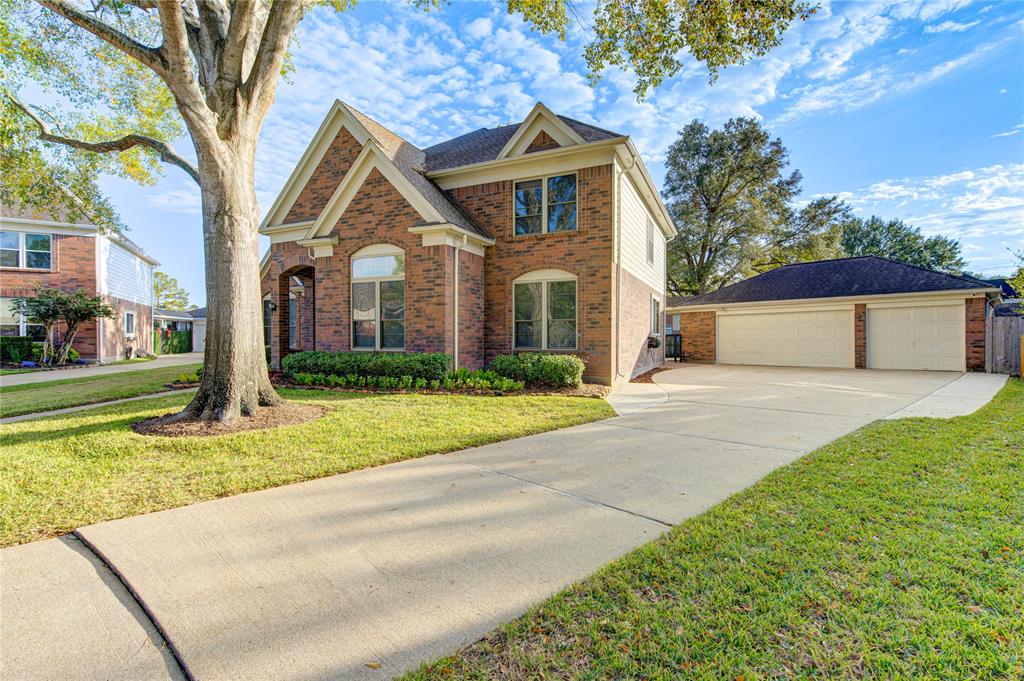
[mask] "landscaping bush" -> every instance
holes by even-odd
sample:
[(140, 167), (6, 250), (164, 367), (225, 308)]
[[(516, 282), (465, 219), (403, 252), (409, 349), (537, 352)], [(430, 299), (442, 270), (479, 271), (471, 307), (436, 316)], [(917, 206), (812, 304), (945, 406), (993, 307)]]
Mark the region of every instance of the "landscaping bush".
[(427, 381), (442, 381), (447, 375), (451, 360), (450, 356), (444, 353), (390, 353), (302, 351), (288, 355), (282, 359), (282, 369), (288, 375), (292, 377), (299, 373), (339, 376), (385, 377), (394, 378), (410, 377), (414, 379), (421, 378)]
[(510, 355), (499, 355), (492, 360), (489, 368), (498, 374), (524, 383), (529, 386), (576, 387), (582, 385), (582, 377), (585, 366), (582, 360), (576, 356), (567, 354), (522, 353)]
[(25, 359), (31, 359), (33, 347), (33, 342), (30, 337), (18, 336), (5, 336), (0, 338), (0, 360), (14, 364), (18, 364)]
[(441, 391), (477, 391), (503, 393), (517, 392), (523, 389), (523, 383), (499, 375), (491, 371), (461, 369), (440, 379), (428, 380), (421, 377), (404, 376), (342, 375), (302, 372), (291, 373), (292, 379), (297, 385), (342, 388), (417, 391), (428, 390)]

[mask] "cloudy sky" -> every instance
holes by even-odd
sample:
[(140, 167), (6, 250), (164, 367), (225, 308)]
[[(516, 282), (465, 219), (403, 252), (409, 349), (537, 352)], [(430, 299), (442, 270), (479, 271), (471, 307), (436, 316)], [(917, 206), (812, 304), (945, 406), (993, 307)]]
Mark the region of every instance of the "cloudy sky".
[[(257, 189), (263, 210), (268, 208), (335, 98), (349, 102), (421, 147), (465, 132), (520, 120), (538, 99), (556, 111), (633, 137), (656, 181), (662, 181), (664, 151), (685, 124), (696, 117), (715, 127), (732, 116), (756, 116), (790, 149), (792, 165), (804, 174), (804, 197), (839, 194), (860, 214), (900, 218), (930, 234), (944, 234), (961, 240), (971, 270), (997, 276), (1012, 269), (1008, 247), (1024, 248), (1024, 2), (937, 0), (901, 2), (824, 2), (815, 17), (789, 30), (782, 45), (765, 57), (727, 71), (711, 86), (702, 67), (694, 62), (641, 103), (636, 100), (629, 72), (609, 72), (592, 88), (581, 55), (589, 37), (586, 15), (563, 42), (534, 33), (520, 19), (489, 3), (455, 2), (429, 15), (401, 3), (365, 2), (341, 16), (320, 9), (304, 19), (294, 53), (295, 71), (281, 88), (263, 131), (258, 160)], [(203, 303), (204, 290), (198, 189), (185, 175), (172, 168), (156, 187), (142, 188), (113, 179), (105, 184), (136, 240), (188, 289), (194, 303)]]

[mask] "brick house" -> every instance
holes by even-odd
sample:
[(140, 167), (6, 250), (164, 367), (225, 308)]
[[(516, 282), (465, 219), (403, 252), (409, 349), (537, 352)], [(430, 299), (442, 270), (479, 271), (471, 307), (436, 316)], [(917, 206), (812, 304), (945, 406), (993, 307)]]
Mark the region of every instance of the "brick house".
[(681, 348), (688, 361), (757, 365), (961, 371), (985, 371), (986, 319), (1000, 299), (1000, 289), (991, 282), (929, 270), (874, 256), (865, 256), (787, 265), (706, 294), (671, 300), (667, 311), (681, 338)]
[(73, 346), (85, 360), (103, 362), (122, 360), (129, 354), (147, 354), (152, 346), (153, 308), (153, 270), (159, 263), (144, 253), (140, 247), (121, 235), (105, 234), (94, 225), (36, 211), (20, 210), (5, 206), (0, 209), (0, 334), (8, 336), (21, 335), (43, 340), (42, 327), (31, 324), (19, 314), (11, 311), (11, 297), (31, 296), (38, 287), (51, 287), (71, 291), (82, 289), (92, 296), (99, 295), (115, 309), (115, 318), (84, 324), (79, 330)]
[(272, 243), (261, 264), (265, 333), (271, 365), (278, 366), (283, 355), (299, 350), (442, 351), (451, 354), (457, 367), (480, 368), (499, 353), (539, 351), (576, 354), (585, 360), (587, 381), (615, 384), (664, 363), (663, 347), (649, 348), (649, 336), (662, 337), (666, 241), (674, 232), (658, 192), (628, 137), (558, 115), (538, 103), (522, 123), (478, 130), (421, 150), (340, 100), (334, 104), (260, 227)]

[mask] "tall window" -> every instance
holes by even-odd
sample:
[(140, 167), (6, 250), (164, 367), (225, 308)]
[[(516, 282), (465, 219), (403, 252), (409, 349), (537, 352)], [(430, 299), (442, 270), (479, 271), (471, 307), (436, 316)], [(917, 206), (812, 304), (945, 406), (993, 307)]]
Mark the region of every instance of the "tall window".
[(651, 335), (660, 335), (661, 322), (660, 305), (660, 300), (653, 296), (651, 298), (651, 308), (650, 331)]
[(577, 176), (572, 174), (515, 182), (515, 234), (522, 235), (575, 230), (577, 225)]
[(405, 283), (404, 254), (400, 248), (384, 244), (380, 244), (360, 249), (352, 258), (352, 349), (375, 350), (400, 350), (405, 348)]
[(519, 278), (513, 284), (514, 331), (514, 348), (521, 349), (574, 350), (577, 346), (577, 278), (570, 273), (559, 270), (543, 270), (530, 273)]
[(650, 265), (654, 263), (655, 245), (655, 226), (653, 220), (648, 216), (646, 224), (646, 251), (647, 261)]
[(288, 310), (288, 345), (290, 350), (297, 349), (297, 327), (298, 305), (298, 299), (295, 293), (289, 293)]
[(0, 298), (0, 336), (27, 336), (38, 342), (45, 340), (45, 331), (42, 325), (29, 323), (24, 315), (17, 311), (11, 309), (13, 298)]
[(51, 270), (52, 260), (52, 236), (48, 234), (38, 234), (9, 231), (0, 231), (0, 267)]
[(262, 300), (262, 308), (263, 336), (266, 356), (269, 364), (270, 359), (271, 341), (271, 328), (273, 309), (271, 294), (267, 293)]
[(124, 321), (125, 319), (125, 324), (124, 324), (126, 336), (131, 337), (135, 336), (135, 313), (130, 311), (126, 311)]

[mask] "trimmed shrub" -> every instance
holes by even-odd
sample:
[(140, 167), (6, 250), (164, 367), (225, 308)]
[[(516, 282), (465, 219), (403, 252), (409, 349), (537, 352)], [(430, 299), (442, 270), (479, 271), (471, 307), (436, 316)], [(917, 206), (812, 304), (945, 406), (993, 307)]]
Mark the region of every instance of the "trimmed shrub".
[(580, 386), (585, 365), (578, 356), (566, 354), (521, 353), (510, 355), (499, 355), (492, 360), (489, 369), (502, 376), (522, 382), (529, 386), (574, 387)]
[(4, 336), (0, 338), (0, 360), (19, 365), (21, 361), (32, 358), (33, 346), (33, 342), (30, 337), (20, 336)]
[(506, 393), (520, 391), (524, 387), (522, 382), (503, 377), (491, 371), (472, 371), (462, 369), (439, 380), (428, 381), (423, 378), (415, 378), (409, 375), (398, 377), (390, 376), (340, 375), (304, 372), (295, 372), (290, 376), (297, 385), (323, 387), (415, 391), (421, 391), (427, 389), (438, 391), (442, 390), (456, 392), (465, 391)]
[(414, 379), (421, 378), (427, 381), (443, 380), (447, 375), (451, 360), (450, 356), (444, 353), (400, 353), (302, 351), (288, 355), (282, 359), (282, 370), (292, 378), (299, 373), (318, 374), (338, 376), (388, 377), (395, 378), (410, 377)]

